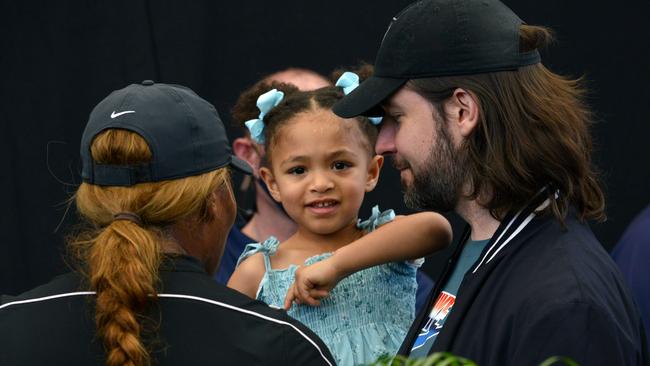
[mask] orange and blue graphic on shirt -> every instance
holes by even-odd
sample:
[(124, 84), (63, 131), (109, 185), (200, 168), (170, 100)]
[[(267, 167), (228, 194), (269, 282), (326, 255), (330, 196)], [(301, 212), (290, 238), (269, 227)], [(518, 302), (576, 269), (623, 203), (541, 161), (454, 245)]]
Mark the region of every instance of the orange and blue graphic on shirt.
[(438, 297), (434, 305), (427, 321), (421, 330), (413, 346), (412, 350), (415, 350), (427, 343), (432, 343), (442, 328), (446, 319), (452, 308), (455, 302), (456, 296), (443, 290)]

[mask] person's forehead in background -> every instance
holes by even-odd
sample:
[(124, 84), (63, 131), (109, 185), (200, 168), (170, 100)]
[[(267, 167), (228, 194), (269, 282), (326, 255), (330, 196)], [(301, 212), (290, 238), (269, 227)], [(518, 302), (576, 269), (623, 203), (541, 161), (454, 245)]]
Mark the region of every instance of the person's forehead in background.
[(332, 84), (327, 78), (311, 70), (298, 68), (290, 68), (285, 70), (279, 71), (268, 76), (264, 80), (268, 82), (275, 81), (292, 84), (302, 91), (306, 91), (318, 89), (324, 87), (331, 86)]

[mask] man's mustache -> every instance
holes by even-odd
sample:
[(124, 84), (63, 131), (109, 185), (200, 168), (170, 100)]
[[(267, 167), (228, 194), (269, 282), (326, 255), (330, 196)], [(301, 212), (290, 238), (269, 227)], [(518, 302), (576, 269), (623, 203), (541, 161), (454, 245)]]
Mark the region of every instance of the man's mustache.
[(411, 167), (409, 163), (404, 159), (399, 156), (393, 154), (391, 164), (395, 169), (399, 170), (410, 169)]

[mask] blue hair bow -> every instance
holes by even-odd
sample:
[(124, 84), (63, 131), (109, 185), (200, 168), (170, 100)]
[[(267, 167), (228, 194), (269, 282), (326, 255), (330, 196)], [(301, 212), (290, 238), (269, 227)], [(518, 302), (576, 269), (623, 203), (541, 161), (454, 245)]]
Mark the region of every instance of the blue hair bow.
[(343, 73), (336, 82), (335, 86), (342, 88), (345, 95), (347, 95), (359, 86), (359, 76), (355, 73), (347, 71)]
[(249, 120), (245, 122), (246, 127), (249, 129), (252, 139), (259, 144), (264, 143), (264, 129), (265, 127), (263, 119), (268, 112), (282, 101), (284, 97), (284, 92), (273, 89), (259, 96), (256, 103), (257, 107), (260, 111), (258, 118)]
[[(359, 86), (359, 76), (355, 73), (347, 71), (343, 73), (336, 82), (335, 86), (343, 88), (343, 94), (347, 95)], [(367, 117), (373, 125), (378, 125), (382, 122), (382, 117)]]

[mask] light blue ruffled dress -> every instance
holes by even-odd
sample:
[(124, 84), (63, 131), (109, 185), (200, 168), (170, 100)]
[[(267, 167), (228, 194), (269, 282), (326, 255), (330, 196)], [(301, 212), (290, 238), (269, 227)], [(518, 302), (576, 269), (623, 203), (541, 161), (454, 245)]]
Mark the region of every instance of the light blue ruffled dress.
[[(396, 262), (373, 267), (355, 273), (342, 280), (318, 307), (294, 304), (287, 313), (309, 327), (322, 339), (336, 359), (337, 364), (346, 366), (372, 363), (380, 356), (396, 354), (414, 318), (415, 299), (417, 287), (416, 280), (416, 272), (421, 262)], [(276, 251), (280, 243), (276, 238), (271, 237), (261, 243), (248, 244), (237, 263), (256, 253), (263, 253), (266, 270), (258, 289), (256, 298), (272, 306), (282, 307), (288, 289), (294, 279), (295, 272), (298, 266), (292, 265), (284, 269), (271, 269), (270, 258)], [(382, 212), (375, 206), (371, 218), (357, 224), (359, 228), (369, 232), (394, 218), (393, 209)], [(309, 265), (330, 257), (333, 253), (324, 253), (305, 260), (305, 265)]]

